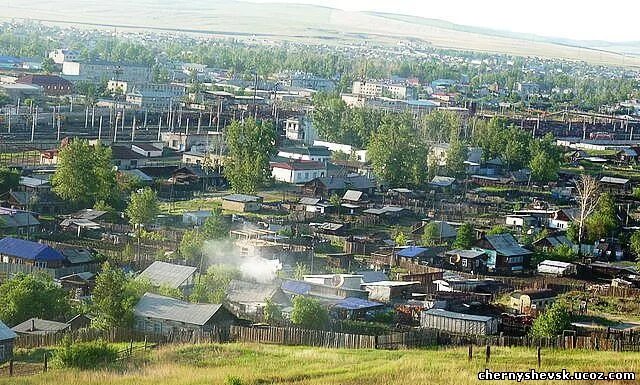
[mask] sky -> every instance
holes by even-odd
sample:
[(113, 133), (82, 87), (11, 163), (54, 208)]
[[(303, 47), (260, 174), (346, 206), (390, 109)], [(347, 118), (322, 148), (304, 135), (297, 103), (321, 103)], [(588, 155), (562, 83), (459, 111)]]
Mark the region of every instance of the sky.
[(566, 38), (580, 40), (631, 41), (640, 41), (640, 30), (637, 19), (640, 12), (640, 0), (610, 0), (606, 1), (584, 0), (535, 0), (531, 1), (513, 0), (359, 0), (249, 0), (255, 2), (301, 3), (320, 5), (352, 11), (379, 11), (411, 15), (444, 20), (459, 24), (484, 27), (515, 32), (531, 33), (543, 36)]

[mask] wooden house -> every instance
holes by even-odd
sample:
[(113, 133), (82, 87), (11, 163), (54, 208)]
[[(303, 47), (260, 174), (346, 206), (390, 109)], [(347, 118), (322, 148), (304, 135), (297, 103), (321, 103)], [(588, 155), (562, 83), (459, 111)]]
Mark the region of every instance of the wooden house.
[(17, 334), (0, 321), (0, 363), (10, 360), (13, 356), (13, 351), (14, 341), (17, 337)]
[(180, 290), (184, 293), (186, 293), (192, 289), (195, 283), (197, 268), (189, 266), (178, 265), (161, 261), (156, 261), (139, 274), (138, 279), (147, 280), (155, 287), (166, 287)]
[(40, 319), (38, 318), (32, 318), (13, 327), (12, 330), (19, 335), (46, 335), (63, 333), (70, 330), (70, 325), (66, 323)]
[(134, 330), (141, 332), (167, 335), (183, 331), (209, 332), (216, 327), (227, 327), (236, 323), (238, 319), (221, 304), (194, 304), (172, 298), (150, 293), (146, 293), (134, 307)]
[(305, 183), (302, 189), (304, 195), (308, 196), (328, 198), (334, 194), (339, 196), (343, 196), (347, 190), (354, 190), (362, 192), (370, 196), (374, 193), (377, 187), (375, 180), (374, 180), (362, 175), (352, 174), (345, 177), (332, 176), (317, 178)]
[(263, 198), (259, 196), (255, 196), (242, 194), (230, 194), (222, 198), (222, 208), (226, 210), (238, 212), (256, 212), (261, 210), (262, 206)]
[(488, 256), (483, 250), (462, 250), (456, 249), (445, 252), (445, 260), (444, 258), (445, 265), (448, 265), (452, 267), (456, 270), (474, 274), (485, 274), (487, 271), (487, 264)]
[(55, 268), (62, 267), (65, 261), (64, 256), (58, 251), (47, 245), (35, 242), (14, 238), (7, 237), (0, 240), (0, 260), (2, 263), (23, 265), (29, 265), (44, 268)]
[(488, 265), (489, 268), (500, 274), (522, 274), (530, 270), (530, 263), (533, 252), (519, 245), (515, 238), (510, 233), (503, 233), (505, 234), (486, 235), (478, 242), (478, 246), (486, 251), (489, 256)]
[(228, 307), (230, 311), (238, 316), (245, 315), (262, 315), (265, 307), (269, 301), (281, 308), (291, 306), (290, 297), (286, 295), (278, 284), (266, 284), (236, 280), (232, 280), (229, 284), (226, 292), (225, 303)]

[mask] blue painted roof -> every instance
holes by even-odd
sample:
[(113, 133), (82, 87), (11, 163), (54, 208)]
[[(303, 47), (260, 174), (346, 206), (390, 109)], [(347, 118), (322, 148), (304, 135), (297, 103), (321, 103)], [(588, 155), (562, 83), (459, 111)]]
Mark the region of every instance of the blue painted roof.
[(0, 240), (0, 254), (26, 259), (41, 261), (63, 261), (64, 259), (63, 255), (58, 251), (49, 246), (40, 243), (7, 237)]
[(419, 247), (413, 246), (403, 249), (398, 252), (398, 256), (410, 258), (414, 258), (427, 251), (427, 249)]
[(307, 295), (311, 290), (311, 286), (305, 282), (299, 281), (284, 281), (281, 287), (283, 291), (301, 295)]
[(383, 304), (362, 299), (349, 297), (342, 300), (335, 305), (335, 307), (350, 310), (355, 310), (366, 309), (384, 306)]

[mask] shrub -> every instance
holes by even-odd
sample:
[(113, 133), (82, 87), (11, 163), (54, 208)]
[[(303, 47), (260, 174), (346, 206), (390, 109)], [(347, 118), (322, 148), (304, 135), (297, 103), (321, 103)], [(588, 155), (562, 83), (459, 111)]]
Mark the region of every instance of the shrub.
[(228, 376), (225, 380), (225, 385), (243, 385), (243, 381), (238, 377), (232, 376)]
[(102, 364), (115, 361), (118, 356), (118, 352), (116, 348), (108, 345), (106, 342), (100, 340), (91, 342), (71, 343), (70, 339), (65, 339), (62, 347), (57, 350), (54, 356), (54, 362), (60, 367), (86, 369), (92, 368)]
[(304, 328), (313, 329), (323, 329), (327, 324), (329, 320), (328, 313), (327, 311), (317, 300), (300, 296), (298, 296), (293, 299), (293, 309), (291, 313), (291, 321), (296, 325)]
[(543, 338), (554, 337), (560, 334), (564, 330), (570, 327), (571, 317), (567, 305), (562, 301), (554, 303), (545, 310), (534, 322), (530, 332), (532, 337), (537, 338)]

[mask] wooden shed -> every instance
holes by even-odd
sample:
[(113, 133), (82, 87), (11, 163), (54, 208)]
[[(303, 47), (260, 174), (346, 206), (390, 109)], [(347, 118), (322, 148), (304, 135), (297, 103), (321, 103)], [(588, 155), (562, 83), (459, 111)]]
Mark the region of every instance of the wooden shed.
[(448, 311), (440, 309), (430, 309), (422, 312), (421, 321), (421, 327), (435, 329), (453, 333), (475, 335), (489, 335), (498, 333), (498, 326), (499, 322), (497, 318), (487, 316), (473, 315)]

